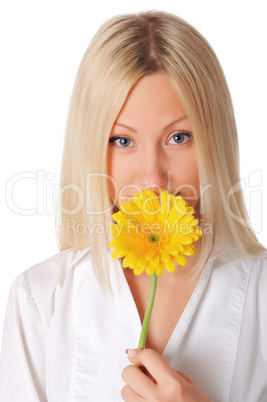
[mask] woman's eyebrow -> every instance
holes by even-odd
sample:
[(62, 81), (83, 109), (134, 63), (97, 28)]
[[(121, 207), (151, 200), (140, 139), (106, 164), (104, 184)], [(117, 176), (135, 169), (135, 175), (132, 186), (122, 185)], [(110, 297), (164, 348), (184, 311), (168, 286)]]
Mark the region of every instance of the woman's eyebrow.
[(167, 129), (173, 125), (176, 124), (185, 119), (187, 119), (187, 116), (182, 116), (177, 119), (173, 121), (164, 127), (164, 130)]
[[(163, 128), (165, 130), (172, 126), (173, 125), (180, 122), (181, 121), (188, 118), (186, 117), (188, 116), (182, 116), (168, 124)], [(128, 129), (133, 132), (137, 132), (138, 131), (133, 128), (127, 125), (122, 123), (117, 122), (113, 125), (116, 126), (120, 126), (125, 128)]]
[(138, 131), (133, 128), (129, 126), (122, 123), (117, 122), (113, 125), (116, 126), (120, 126), (125, 128), (128, 129), (133, 132), (137, 132)]

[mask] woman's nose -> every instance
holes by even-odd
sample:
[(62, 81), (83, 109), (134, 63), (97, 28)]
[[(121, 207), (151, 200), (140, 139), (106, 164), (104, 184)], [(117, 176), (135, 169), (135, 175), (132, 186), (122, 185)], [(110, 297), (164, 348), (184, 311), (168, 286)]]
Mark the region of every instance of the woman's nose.
[(139, 182), (142, 187), (146, 189), (151, 189), (157, 192), (167, 184), (167, 168), (164, 154), (162, 150), (153, 147), (149, 147), (144, 149), (138, 162), (139, 162), (138, 170), (139, 172)]

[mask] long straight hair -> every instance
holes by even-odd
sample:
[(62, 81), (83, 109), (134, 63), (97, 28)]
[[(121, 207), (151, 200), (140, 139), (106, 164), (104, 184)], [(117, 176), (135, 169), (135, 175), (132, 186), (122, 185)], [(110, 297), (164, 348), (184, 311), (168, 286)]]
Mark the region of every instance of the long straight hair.
[(107, 155), (108, 139), (115, 121), (131, 89), (141, 77), (160, 71), (167, 75), (180, 97), (192, 127), (194, 141), (196, 146), (201, 187), (200, 213), (203, 235), (198, 262), (191, 272), (196, 274), (200, 272), (214, 248), (215, 238), (222, 250), (235, 247), (244, 255), (252, 255), (265, 249), (258, 241), (249, 222), (240, 185), (238, 144), (236, 127), (232, 102), (224, 74), (214, 51), (202, 35), (189, 24), (177, 16), (165, 12), (150, 11), (137, 14), (123, 15), (112, 18), (103, 24), (94, 37), (84, 55), (77, 74), (70, 105), (62, 163), (60, 197), (58, 215), (58, 239), (60, 251), (70, 247), (80, 250), (90, 246), (94, 270), (103, 288), (110, 290), (110, 285), (107, 249), (110, 238), (108, 227), (112, 222), (113, 205), (108, 192), (108, 182), (113, 179), (107, 177)]

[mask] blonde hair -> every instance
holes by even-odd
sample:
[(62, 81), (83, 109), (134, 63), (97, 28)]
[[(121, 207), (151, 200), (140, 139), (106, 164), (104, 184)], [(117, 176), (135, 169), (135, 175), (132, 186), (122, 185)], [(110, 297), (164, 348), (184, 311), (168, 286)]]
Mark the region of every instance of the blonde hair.
[[(92, 262), (97, 276), (103, 287), (110, 289), (107, 249), (110, 240), (108, 226), (112, 221), (112, 203), (108, 194), (107, 157), (108, 139), (113, 126), (130, 90), (142, 76), (160, 71), (166, 74), (181, 97), (183, 104), (192, 127), (197, 151), (200, 181), (202, 187), (201, 204), (202, 227), (204, 234), (198, 263), (193, 272), (200, 272), (207, 260), (214, 246), (215, 236), (223, 249), (235, 246), (245, 255), (251, 255), (264, 249), (257, 239), (249, 223), (242, 195), (239, 186), (239, 161), (237, 135), (232, 102), (222, 69), (212, 48), (199, 32), (183, 20), (169, 13), (152, 11), (131, 15), (117, 16), (104, 23), (94, 37), (83, 58), (77, 74), (70, 106), (62, 164), (60, 204), (58, 219), (58, 238), (60, 251), (73, 246), (79, 250), (91, 247)], [(231, 194), (233, 187), (236, 191)]]

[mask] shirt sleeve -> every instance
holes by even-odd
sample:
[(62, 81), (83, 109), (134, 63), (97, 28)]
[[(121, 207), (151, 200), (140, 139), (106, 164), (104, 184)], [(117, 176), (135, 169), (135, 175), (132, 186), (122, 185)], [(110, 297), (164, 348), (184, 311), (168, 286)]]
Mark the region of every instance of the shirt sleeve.
[(14, 282), (10, 292), (7, 307), (3, 334), (2, 349), (0, 363), (0, 402), (41, 402), (47, 401), (45, 389), (45, 349), (46, 331), (42, 322), (25, 276), (22, 274)]

